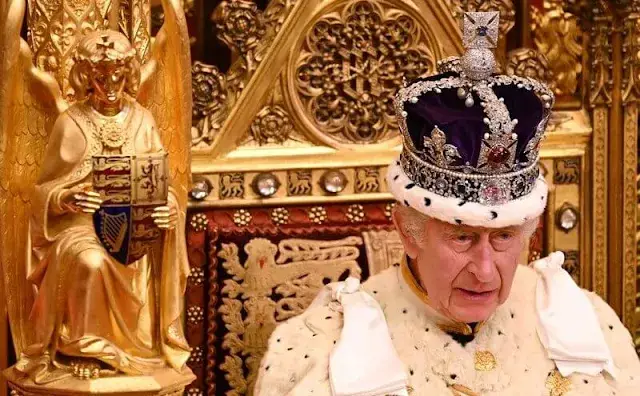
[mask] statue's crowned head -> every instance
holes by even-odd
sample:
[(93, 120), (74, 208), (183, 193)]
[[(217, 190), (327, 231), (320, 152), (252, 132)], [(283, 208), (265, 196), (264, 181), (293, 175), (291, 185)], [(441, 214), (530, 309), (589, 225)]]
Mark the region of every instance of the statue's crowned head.
[(76, 99), (81, 100), (98, 91), (105, 96), (104, 99), (108, 101), (119, 99), (123, 91), (136, 98), (140, 82), (140, 63), (136, 51), (125, 36), (120, 32), (109, 30), (92, 32), (83, 38), (78, 44), (74, 60), (75, 64), (71, 71), (70, 82), (75, 91)]

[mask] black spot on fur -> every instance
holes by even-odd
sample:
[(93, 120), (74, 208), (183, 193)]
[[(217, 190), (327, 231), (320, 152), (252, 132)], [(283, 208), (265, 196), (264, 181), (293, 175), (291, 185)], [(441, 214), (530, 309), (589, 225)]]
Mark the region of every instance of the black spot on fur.
[(511, 313), (511, 318), (514, 318), (515, 316), (515, 315), (512, 311)]
[(500, 330), (498, 330), (498, 335), (503, 335), (503, 332)]
[(450, 377), (453, 381), (454, 380), (457, 378), (457, 374), (451, 374)]
[(586, 379), (585, 379), (582, 381), (586, 384), (587, 384), (590, 382)]
[(268, 364), (265, 368), (265, 371), (268, 371), (270, 367)]
[(394, 182), (395, 181), (399, 178), (399, 175), (395, 175), (393, 178)]
[(462, 223), (462, 220), (458, 219), (455, 219), (455, 222), (459, 225), (463, 224)]
[(613, 330), (613, 326), (611, 325), (609, 325), (609, 329), (612, 330)]
[(306, 354), (304, 357), (305, 359), (309, 358), (309, 355)]
[(286, 349), (288, 350), (289, 351), (290, 351), (294, 348), (290, 347)]
[(377, 294), (378, 293), (375, 289), (373, 292), (373, 294)]
[(498, 216), (497, 212), (493, 211), (491, 211), (492, 220), (497, 218)]
[(406, 205), (407, 207), (410, 206), (409, 202), (406, 200), (404, 200), (405, 207)]
[(467, 202), (468, 201), (461, 200), (458, 204), (459, 208), (460, 207), (466, 204)]
[(425, 328), (425, 332), (429, 332), (431, 330), (428, 328), (429, 327)]
[(403, 309), (402, 313), (403, 311), (403, 314), (405, 314), (407, 313), (407, 309)]
[(333, 318), (331, 317), (333, 316), (328, 316), (324, 318), (327, 320)]
[(405, 189), (409, 190), (415, 187), (415, 183), (410, 183), (406, 185), (405, 188)]
[(410, 375), (412, 375), (413, 377), (414, 373), (413, 369), (410, 369)]
[(425, 206), (430, 206), (431, 204), (431, 199), (426, 197), (425, 196), (424, 201)]

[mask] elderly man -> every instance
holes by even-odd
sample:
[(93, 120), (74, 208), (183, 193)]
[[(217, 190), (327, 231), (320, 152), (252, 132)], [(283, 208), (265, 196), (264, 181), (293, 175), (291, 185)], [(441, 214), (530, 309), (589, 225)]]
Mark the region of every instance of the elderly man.
[(327, 286), (304, 313), (277, 328), (270, 339), (268, 351), (262, 362), (255, 390), (258, 396), (309, 395), (319, 396), (446, 395), (640, 395), (640, 365), (630, 335), (613, 311), (598, 296), (580, 289), (562, 267), (563, 253), (555, 253), (529, 266), (517, 265), (520, 254), (546, 205), (547, 186), (538, 169), (538, 150), (553, 103), (553, 95), (544, 85), (532, 79), (494, 75), (495, 63), (491, 49), (497, 40), (498, 13), (466, 13), (464, 19), (464, 43), (467, 50), (461, 59), (450, 59), (438, 65), (442, 74), (418, 81), (401, 89), (395, 100), (404, 147), (399, 159), (388, 168), (389, 188), (399, 203), (392, 216), (408, 256), (401, 264), (372, 277), (362, 287), (356, 279)]

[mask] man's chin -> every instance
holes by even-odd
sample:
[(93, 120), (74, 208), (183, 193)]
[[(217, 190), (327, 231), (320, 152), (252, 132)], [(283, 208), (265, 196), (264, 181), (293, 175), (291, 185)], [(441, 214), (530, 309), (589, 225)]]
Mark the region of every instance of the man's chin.
[(475, 304), (472, 306), (466, 304), (463, 306), (455, 306), (450, 309), (451, 317), (458, 322), (469, 323), (481, 322), (487, 320), (495, 311), (497, 307), (497, 303), (487, 303), (489, 304), (477, 305)]

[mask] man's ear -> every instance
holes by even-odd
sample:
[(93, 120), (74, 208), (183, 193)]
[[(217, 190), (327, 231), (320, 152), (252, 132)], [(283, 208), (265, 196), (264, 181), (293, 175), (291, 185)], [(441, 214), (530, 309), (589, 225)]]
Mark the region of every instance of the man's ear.
[(392, 218), (394, 225), (400, 236), (406, 254), (412, 259), (416, 259), (418, 254), (419, 248), (414, 235), (407, 234), (407, 228), (401, 224), (403, 221), (402, 216), (395, 207), (392, 213)]

